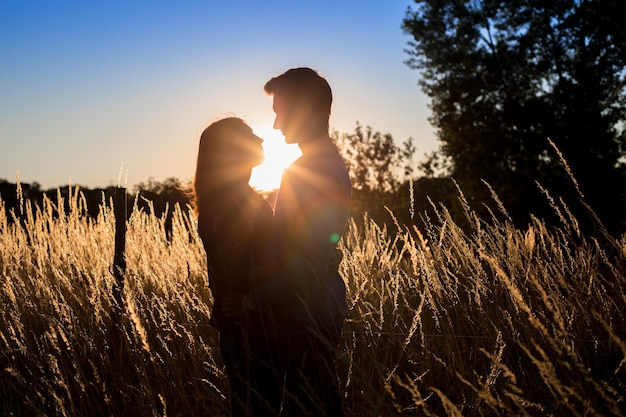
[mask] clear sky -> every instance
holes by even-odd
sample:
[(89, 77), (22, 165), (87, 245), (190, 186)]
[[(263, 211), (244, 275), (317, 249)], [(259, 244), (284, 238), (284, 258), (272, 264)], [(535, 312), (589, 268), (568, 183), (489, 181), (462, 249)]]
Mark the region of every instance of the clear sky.
[(438, 146), (428, 121), (427, 101), (417, 85), (419, 73), (405, 65), (408, 36), (399, 28), (410, 0), (314, 0), (220, 1), (180, 0), (0, 0), (0, 178), (14, 183), (18, 171), (21, 182), (39, 182), (45, 190), (70, 183), (92, 188), (121, 184), (131, 187), (150, 178), (160, 181), (172, 176), (189, 181), (193, 176), (198, 139), (203, 129), (212, 121), (229, 114), (244, 118), (270, 145), (265, 152), (277, 154), (270, 161), (286, 159), (274, 144), (282, 139), (272, 132), (271, 98), (263, 92), (264, 82), (292, 67), (309, 66), (319, 71), (330, 82), (334, 95), (331, 129), (351, 134), (357, 123), (391, 135), (400, 143), (411, 136), (416, 144), (418, 159)]

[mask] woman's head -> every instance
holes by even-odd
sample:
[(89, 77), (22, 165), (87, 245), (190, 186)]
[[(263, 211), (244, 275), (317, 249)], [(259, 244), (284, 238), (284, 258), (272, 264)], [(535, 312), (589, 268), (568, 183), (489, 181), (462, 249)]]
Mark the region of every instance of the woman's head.
[(224, 169), (225, 173), (240, 172), (246, 172), (263, 162), (264, 158), (262, 144), (263, 140), (254, 134), (252, 130), (241, 118), (229, 117), (215, 122), (208, 126), (201, 135), (198, 156), (198, 164), (205, 165), (209, 168)]
[(229, 188), (235, 188), (247, 185), (250, 177), (252, 168), (262, 163), (264, 156), (262, 144), (263, 140), (254, 134), (252, 130), (242, 119), (235, 117), (229, 117), (217, 121), (208, 126), (201, 135), (198, 152), (196, 172), (194, 182), (194, 191), (197, 209), (201, 202), (201, 196)]

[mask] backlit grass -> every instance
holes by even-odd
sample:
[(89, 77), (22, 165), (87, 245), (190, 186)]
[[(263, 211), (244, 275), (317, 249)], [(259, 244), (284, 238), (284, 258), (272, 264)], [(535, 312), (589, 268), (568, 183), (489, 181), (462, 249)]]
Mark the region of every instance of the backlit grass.
[[(565, 207), (556, 207), (563, 219), (561, 228), (548, 230), (539, 219), (523, 231), (504, 221), (481, 222), (467, 209), (473, 232), (463, 232), (441, 208), (437, 219), (422, 233), (404, 226), (390, 230), (366, 219), (361, 227), (352, 222), (341, 244), (345, 255), (340, 268), (348, 287), (350, 311), (337, 357), (345, 408), (349, 416), (429, 415), (433, 416), (546, 415), (598, 416), (625, 415), (626, 404), (626, 238), (614, 239), (607, 236), (582, 236)], [(166, 233), (165, 220), (148, 212), (134, 211), (129, 219), (126, 248), (127, 266), (121, 314), (115, 315), (113, 270), (115, 221), (111, 201), (103, 201), (98, 219), (89, 219), (79, 190), (74, 189), (67, 212), (46, 199), (41, 210), (24, 201), (22, 210), (8, 215), (0, 198), (0, 408), (5, 415), (64, 416), (226, 416), (228, 412), (228, 388), (217, 346), (217, 332), (208, 325), (212, 298), (207, 286), (205, 256), (195, 229), (194, 216), (176, 206), (171, 234)]]

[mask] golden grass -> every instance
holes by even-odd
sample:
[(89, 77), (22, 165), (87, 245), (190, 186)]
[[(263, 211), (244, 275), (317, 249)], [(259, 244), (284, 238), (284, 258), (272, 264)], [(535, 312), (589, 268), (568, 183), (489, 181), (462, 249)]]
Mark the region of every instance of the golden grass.
[[(518, 230), (506, 222), (480, 223), (467, 208), (467, 216), (475, 231), (465, 234), (441, 208), (438, 221), (422, 233), (402, 226), (393, 232), (366, 219), (361, 227), (352, 222), (341, 244), (345, 254), (341, 267), (348, 289), (350, 311), (337, 356), (346, 412), (351, 416), (425, 415), (430, 416), (547, 415), (598, 416), (625, 414), (626, 404), (626, 239), (580, 236), (575, 221), (561, 204), (563, 227), (549, 231), (538, 219), (526, 230)], [(13, 213), (7, 216), (0, 198), (0, 373), (0, 408), (5, 415), (63, 416), (227, 416), (228, 390), (218, 351), (216, 333), (208, 324), (212, 299), (206, 284), (206, 268), (203, 250), (195, 230), (195, 219), (187, 211), (175, 206), (172, 233), (166, 237), (165, 221), (150, 213), (135, 211), (128, 221), (124, 307), (119, 317), (114, 312), (112, 261), (115, 224), (111, 201), (103, 201), (98, 219), (89, 219), (79, 191), (75, 188), (67, 212), (46, 199), (40, 211), (24, 201), (23, 216)]]

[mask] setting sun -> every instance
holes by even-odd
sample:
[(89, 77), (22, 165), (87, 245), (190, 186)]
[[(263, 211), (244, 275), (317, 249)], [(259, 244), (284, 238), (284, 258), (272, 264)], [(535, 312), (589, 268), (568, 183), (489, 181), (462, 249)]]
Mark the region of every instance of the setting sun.
[(263, 145), (265, 156), (264, 163), (254, 168), (251, 175), (250, 184), (254, 187), (264, 191), (276, 190), (279, 186), (283, 170), (296, 159), (300, 156), (301, 152), (297, 145), (287, 145), (280, 131), (267, 127), (265, 128), (255, 129), (255, 133), (264, 140)]

